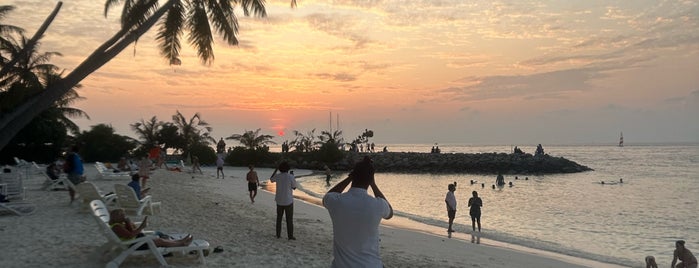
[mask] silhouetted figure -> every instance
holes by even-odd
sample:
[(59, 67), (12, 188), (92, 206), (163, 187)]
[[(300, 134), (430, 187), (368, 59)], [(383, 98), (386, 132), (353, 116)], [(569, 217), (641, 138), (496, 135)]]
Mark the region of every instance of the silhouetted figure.
[(475, 230), (475, 226), (477, 222), (479, 233), (481, 230), (481, 224), (480, 220), (481, 214), (481, 208), (483, 205), (481, 198), (478, 197), (478, 195), (477, 191), (473, 191), (472, 194), (474, 196), (470, 198), (468, 202), (468, 206), (470, 207), (470, 214), (472, 221), (472, 226), (474, 232)]
[(543, 156), (545, 154), (544, 151), (544, 150), (541, 144), (538, 144), (538, 145), (535, 152), (535, 156)]
[(217, 151), (216, 149), (217, 154), (220, 154), (225, 152), (226, 145), (222, 137), (221, 137), (217, 144)]
[[(677, 240), (676, 243), (676, 248), (674, 252), (671, 267), (678, 268), (697, 268), (697, 260), (695, 256), (685, 246), (685, 240)], [(675, 265), (679, 259), (680, 263), (675, 266)]]
[(446, 230), (450, 233), (455, 231), (452, 228), (453, 222), (456, 214), (457, 202), (456, 198), (455, 197), (454, 192), (456, 189), (456, 182), (452, 183), (454, 184), (449, 184), (448, 187), (448, 191), (446, 195), (445, 200), (447, 211), (449, 222), (448, 230)]

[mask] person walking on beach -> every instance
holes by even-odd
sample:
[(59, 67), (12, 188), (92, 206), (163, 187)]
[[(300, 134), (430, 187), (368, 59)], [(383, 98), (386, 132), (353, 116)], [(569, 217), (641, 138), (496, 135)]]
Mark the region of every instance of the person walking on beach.
[[(696, 258), (685, 246), (685, 240), (679, 240), (675, 242), (676, 248), (674, 252), (671, 267), (676, 268), (697, 268), (698, 263)], [(675, 266), (675, 265), (679, 259), (680, 263)]]
[(470, 214), (472, 221), (472, 228), (475, 233), (476, 224), (477, 222), (478, 228), (478, 232), (482, 231), (481, 230), (481, 224), (480, 219), (481, 213), (482, 201), (480, 197), (478, 197), (478, 195), (477, 191), (473, 191), (472, 193), (473, 197), (470, 198), (468, 202), (468, 207), (470, 207)]
[(148, 155), (144, 155), (139, 163), (138, 175), (140, 176), (141, 180), (141, 186), (145, 188), (148, 179), (149, 179), (150, 172), (152, 165), (152, 163), (150, 159), (148, 159)]
[(195, 171), (199, 171), (201, 175), (202, 173), (203, 175), (202, 169), (201, 171), (199, 159), (197, 156), (193, 156), (192, 159), (192, 172), (193, 174), (197, 172)]
[(254, 200), (257, 194), (257, 190), (259, 183), (259, 181), (257, 173), (254, 169), (254, 167), (251, 163), (249, 166), (249, 171), (246, 176), (246, 179), (248, 183), (248, 189), (251, 202), (252, 203), (254, 203)]
[(452, 183), (454, 184), (449, 184), (448, 187), (448, 191), (445, 198), (446, 205), (449, 222), (448, 232), (455, 232), (452, 228), (453, 223), (456, 213), (457, 202), (455, 197), (454, 192), (456, 189), (456, 182)]
[(217, 158), (216, 164), (217, 166), (217, 179), (219, 176), (219, 172), (221, 175), (221, 179), (224, 179), (225, 175), (224, 177), (223, 169), (224, 161), (222, 157), (222, 156), (219, 155)]
[(324, 166), (325, 170), (326, 180), (326, 185), (329, 186), (330, 184), (331, 176), (332, 174), (330, 168), (326, 165)]
[[(373, 162), (368, 156), (355, 165), (348, 177), (340, 182), (328, 191), (323, 198), (323, 205), (329, 212), (333, 225), (333, 259), (331, 267), (383, 267), (379, 250), (379, 235), (378, 226), (382, 218), (389, 219), (393, 217), (393, 208), (375, 183)], [(367, 190), (370, 186), (375, 197), (369, 196)], [(346, 193), (342, 192), (351, 182), (351, 187)]]
[(276, 231), (276, 237), (280, 239), (282, 216), (286, 215), (287, 236), (289, 240), (296, 240), (293, 231), (293, 190), (295, 190), (297, 186), (294, 176), (288, 173), (290, 166), (285, 160), (279, 164), (277, 169), (274, 171), (270, 181), (276, 183), (275, 199), (277, 206)]
[[(64, 171), (67, 175), (68, 179), (73, 185), (77, 185), (84, 181), (85, 181), (84, 173), (84, 169), (82, 160), (78, 153), (80, 148), (77, 144), (71, 147), (71, 151), (67, 154), (65, 163), (63, 164)], [(68, 187), (70, 199), (71, 204), (75, 200), (75, 196), (76, 192), (72, 187)]]

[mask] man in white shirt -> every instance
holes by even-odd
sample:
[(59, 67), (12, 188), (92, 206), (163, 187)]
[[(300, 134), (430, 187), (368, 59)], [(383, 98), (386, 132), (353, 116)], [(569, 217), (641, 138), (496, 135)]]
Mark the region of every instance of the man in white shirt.
[(445, 200), (447, 208), (449, 223), (448, 232), (455, 232), (452, 228), (453, 223), (456, 213), (457, 202), (455, 197), (454, 192), (456, 189), (456, 182), (453, 183), (448, 185), (448, 190), (449, 190), (446, 195)]
[[(276, 183), (276, 187), (275, 200), (277, 204), (276, 233), (276, 237), (280, 239), (282, 216), (286, 213), (287, 236), (289, 240), (296, 240), (293, 234), (293, 190), (295, 190), (297, 186), (294, 176), (288, 173), (290, 167), (287, 162), (281, 162), (276, 170), (274, 171), (270, 181)], [(276, 173), (278, 169), (279, 173)]]
[[(373, 162), (369, 157), (365, 157), (363, 161), (357, 163), (348, 177), (329, 190), (323, 198), (323, 204), (330, 214), (333, 224), (333, 257), (332, 267), (383, 267), (379, 251), (379, 237), (378, 226), (382, 218), (389, 219), (393, 216), (393, 210), (383, 194), (375, 183)], [(367, 190), (371, 186), (374, 197), (369, 196)], [(352, 182), (351, 188), (347, 192), (341, 193)]]

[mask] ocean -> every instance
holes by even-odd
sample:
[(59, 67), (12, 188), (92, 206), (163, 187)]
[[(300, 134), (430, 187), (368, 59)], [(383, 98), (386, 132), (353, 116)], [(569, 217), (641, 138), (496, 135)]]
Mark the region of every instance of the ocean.
[[(383, 173), (377, 169), (376, 181), (392, 205), (397, 215), (434, 226), (447, 228), (447, 218), (444, 200), (449, 183), (457, 181), (457, 213), (454, 228), (457, 232), (471, 233), (471, 224), (467, 203), (473, 191), (477, 191), (483, 202), (481, 222), (483, 238), (615, 264), (639, 266), (646, 255), (654, 255), (659, 263), (671, 263), (675, 240), (685, 239), (689, 249), (699, 253), (699, 144), (627, 144), (624, 148), (613, 145), (544, 145), (545, 152), (550, 155), (563, 157), (594, 169), (584, 173), (544, 175), (519, 174), (505, 175), (505, 181), (514, 185), (493, 189), (496, 175), (469, 174), (467, 170), (459, 174), (413, 174)], [(473, 146), (453, 144), (439, 144), (442, 153), (511, 153), (514, 146)], [(324, 175), (299, 177), (302, 190), (313, 196), (320, 197), (328, 190)], [(430, 152), (431, 144), (395, 144), (387, 146), (390, 152)], [(333, 174), (331, 186), (345, 178), (347, 172)], [(518, 146), (526, 152), (532, 154), (535, 146)]]

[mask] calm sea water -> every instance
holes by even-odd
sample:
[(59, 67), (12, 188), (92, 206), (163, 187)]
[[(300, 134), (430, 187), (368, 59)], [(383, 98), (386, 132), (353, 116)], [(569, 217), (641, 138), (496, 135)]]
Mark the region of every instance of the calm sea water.
[[(474, 190), (478, 192), (484, 203), (482, 210), (482, 237), (611, 263), (640, 266), (645, 255), (654, 255), (660, 263), (670, 263), (675, 239), (685, 239), (689, 249), (699, 253), (699, 145), (629, 145), (624, 147), (592, 145), (586, 146), (543, 146), (547, 154), (564, 157), (595, 169), (591, 172), (551, 175), (506, 175), (506, 182), (513, 182), (514, 186), (492, 189), (496, 175), (454, 174), (414, 174), (378, 173), (376, 177), (377, 182), (399, 215), (432, 225), (447, 227), (444, 199), (449, 182), (457, 181), (457, 215), (455, 228), (457, 232), (470, 232), (471, 228), (467, 202)], [(439, 146), (443, 153), (512, 152), (512, 146), (471, 146), (443, 144)], [(324, 176), (299, 177), (302, 188), (310, 194), (319, 197), (328, 190)], [(430, 152), (431, 144), (415, 145), (388, 145), (389, 150), (395, 152)], [(347, 172), (333, 175), (332, 185), (346, 177)], [(535, 148), (519, 147), (531, 154)], [(622, 179), (623, 183), (609, 184)], [(475, 185), (470, 184), (471, 179), (477, 181)]]

